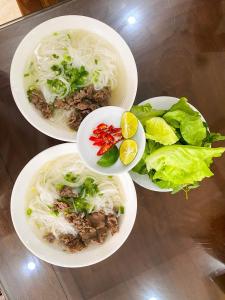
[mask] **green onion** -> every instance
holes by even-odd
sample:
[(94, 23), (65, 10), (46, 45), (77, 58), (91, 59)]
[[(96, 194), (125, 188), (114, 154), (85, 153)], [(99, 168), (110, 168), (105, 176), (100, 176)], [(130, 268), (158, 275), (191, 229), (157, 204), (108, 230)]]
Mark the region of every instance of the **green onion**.
[(124, 214), (125, 208), (124, 210), (124, 206), (120, 206), (119, 208), (119, 212), (120, 214)]
[(32, 209), (30, 208), (29, 207), (26, 211), (27, 216), (31, 216), (32, 213)]
[(63, 189), (64, 185), (60, 183), (59, 183), (55, 185), (55, 187), (57, 191), (61, 191)]
[(68, 172), (64, 177), (65, 180), (72, 183), (75, 183), (78, 177), (73, 174), (72, 172)]

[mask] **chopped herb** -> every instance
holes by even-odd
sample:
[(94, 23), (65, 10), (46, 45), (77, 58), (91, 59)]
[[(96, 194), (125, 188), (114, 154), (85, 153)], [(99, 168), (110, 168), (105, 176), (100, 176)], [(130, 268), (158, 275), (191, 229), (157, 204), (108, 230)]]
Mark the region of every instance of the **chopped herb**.
[(96, 65), (98, 64), (98, 60), (96, 59), (94, 60)]
[(67, 37), (71, 40), (71, 37), (69, 33), (67, 33)]
[(60, 183), (59, 183), (55, 185), (55, 187), (57, 191), (61, 191), (63, 189), (64, 185)]
[(72, 183), (75, 183), (78, 177), (73, 174), (75, 173), (69, 172), (64, 176), (64, 178), (65, 180)]
[(37, 78), (35, 82), (39, 82), (39, 78), (38, 80)]
[(49, 213), (52, 215), (57, 217), (59, 215), (59, 211), (57, 210), (53, 210)]
[(72, 61), (72, 57), (68, 55), (65, 54), (63, 57), (66, 62), (71, 62)]
[(76, 212), (82, 212), (87, 213), (90, 208), (90, 205), (84, 198), (78, 197), (74, 199), (73, 203), (73, 207)]
[(94, 196), (99, 192), (98, 185), (96, 184), (94, 179), (90, 177), (87, 177), (81, 187), (80, 194), (81, 197)]
[(51, 67), (51, 71), (52, 70), (57, 73), (57, 75), (61, 74), (62, 70), (60, 66), (58, 65), (52, 65)]
[(32, 213), (32, 209), (30, 208), (29, 207), (26, 211), (27, 216), (31, 216)]
[(28, 77), (30, 74), (29, 73), (25, 73), (24, 76), (24, 77)]
[(58, 32), (54, 32), (53, 35), (56, 36), (58, 35)]
[(61, 80), (57, 79), (52, 79), (54, 80), (49, 79), (48, 78), (47, 83), (51, 91), (54, 93), (62, 96), (65, 95), (67, 89), (66, 86)]
[(102, 196), (104, 195), (104, 193), (100, 193), (97, 195)]
[(52, 54), (52, 57), (56, 59), (58, 59), (60, 57), (56, 54)]
[(112, 176), (108, 176), (108, 178), (112, 179), (114, 177)]
[[(86, 70), (84, 66), (82, 66), (79, 68), (74, 67), (72, 63), (71, 64), (72, 58), (68, 55), (64, 55), (64, 60), (59, 64), (54, 64), (51, 68), (55, 73), (56, 71), (56, 75), (62, 75), (65, 80), (69, 83), (70, 89), (70, 94), (72, 94), (76, 91), (80, 89), (81, 87), (85, 86), (88, 74), (89, 74)], [(66, 86), (62, 80), (60, 80), (56, 78), (57, 79), (48, 79), (47, 82), (51, 91), (61, 96), (65, 96), (67, 90)]]
[(124, 210), (124, 206), (120, 206), (119, 208), (119, 212), (120, 214), (124, 214), (125, 208)]

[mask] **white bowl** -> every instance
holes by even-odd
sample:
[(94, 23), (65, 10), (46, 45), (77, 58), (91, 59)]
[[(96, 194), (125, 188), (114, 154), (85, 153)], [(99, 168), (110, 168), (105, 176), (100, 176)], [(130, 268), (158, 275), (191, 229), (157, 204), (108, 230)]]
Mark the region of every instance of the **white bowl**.
[(24, 86), (24, 71), (27, 60), (40, 40), (54, 32), (59, 31), (72, 29), (73, 30), (80, 29), (97, 34), (111, 44), (121, 59), (124, 72), (123, 81), (119, 83), (121, 86), (120, 92), (114, 96), (111, 105), (119, 106), (127, 110), (129, 110), (133, 103), (136, 95), (137, 87), (137, 70), (134, 58), (128, 46), (121, 36), (117, 32), (107, 25), (95, 19), (83, 16), (74, 15), (64, 16), (54, 18), (42, 23), (29, 32), (20, 43), (14, 55), (11, 66), (10, 75), (10, 81), (12, 93), (15, 101), (20, 111), (30, 124), (43, 133), (59, 140), (75, 142), (76, 140), (76, 132), (69, 129), (60, 128), (55, 126), (41, 116), (34, 106), (29, 103)]
[(19, 237), (25, 246), (35, 255), (41, 259), (52, 264), (65, 267), (82, 267), (94, 264), (107, 258), (120, 248), (129, 235), (135, 222), (137, 205), (136, 193), (133, 182), (128, 174), (124, 174), (117, 177), (121, 186), (125, 199), (125, 214), (120, 217), (120, 229), (118, 233), (112, 236), (108, 237), (104, 243), (100, 245), (91, 245), (80, 252), (71, 254), (55, 248), (41, 240), (37, 237), (28, 223), (25, 213), (25, 195), (30, 182), (29, 181), (32, 177), (40, 168), (43, 164), (60, 156), (77, 152), (77, 147), (75, 143), (65, 143), (50, 148), (40, 153), (28, 162), (19, 175), (14, 185), (11, 198), (11, 215), (14, 227)]
[[(140, 103), (139, 104), (139, 105), (143, 105), (149, 103), (154, 109), (163, 110), (167, 110), (171, 108), (171, 106), (178, 102), (179, 100), (178, 98), (167, 96), (158, 96), (160, 97), (156, 97), (148, 99)], [(168, 192), (173, 191), (170, 189), (162, 189), (152, 182), (152, 180), (146, 175), (142, 175), (132, 171), (130, 171), (130, 174), (135, 183), (136, 183), (145, 188), (153, 191), (162, 192)], [(189, 103), (188, 103), (193, 110), (198, 111), (194, 106)], [(205, 121), (204, 117), (201, 115), (203, 121)]]
[[(139, 121), (137, 133), (131, 138), (136, 141), (138, 146), (138, 152), (134, 160), (130, 164), (126, 166), (121, 162), (119, 158), (115, 164), (110, 167), (105, 168), (98, 165), (97, 162), (101, 157), (96, 154), (100, 147), (93, 146), (93, 142), (90, 141), (89, 138), (92, 134), (93, 129), (95, 129), (100, 123), (104, 123), (108, 125), (112, 125), (115, 127), (120, 127), (121, 118), (125, 110), (119, 107), (113, 106), (107, 106), (98, 109), (89, 114), (82, 122), (78, 130), (77, 135), (77, 140), (78, 150), (80, 155), (89, 168), (99, 173), (113, 175), (122, 173), (130, 171), (138, 162), (141, 158), (144, 152), (146, 140), (145, 137), (145, 133), (142, 125)], [(121, 142), (116, 144), (119, 149)]]

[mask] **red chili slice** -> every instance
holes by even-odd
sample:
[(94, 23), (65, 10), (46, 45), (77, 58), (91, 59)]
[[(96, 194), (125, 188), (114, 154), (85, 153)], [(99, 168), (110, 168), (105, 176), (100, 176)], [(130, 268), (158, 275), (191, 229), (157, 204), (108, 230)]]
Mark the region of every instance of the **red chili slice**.
[(97, 129), (103, 130), (108, 129), (108, 125), (104, 123), (100, 123), (97, 127)]
[(105, 144), (105, 141), (103, 140), (99, 140), (101, 141), (97, 141), (92, 144), (96, 146), (101, 146)]
[(97, 142), (102, 141), (102, 139), (98, 137), (92, 136), (90, 136), (89, 139), (91, 141)]
[(105, 137), (107, 142), (112, 142), (113, 143), (114, 142), (114, 138), (111, 134), (107, 134), (106, 137)]
[(106, 144), (102, 146), (97, 153), (98, 156), (101, 156), (102, 155), (110, 149), (113, 145), (114, 144)]
[(95, 129), (94, 131), (93, 129), (93, 134), (96, 134), (97, 135), (102, 133), (102, 130), (100, 129)]
[(113, 131), (113, 133), (117, 133), (121, 132), (121, 128), (114, 128)]

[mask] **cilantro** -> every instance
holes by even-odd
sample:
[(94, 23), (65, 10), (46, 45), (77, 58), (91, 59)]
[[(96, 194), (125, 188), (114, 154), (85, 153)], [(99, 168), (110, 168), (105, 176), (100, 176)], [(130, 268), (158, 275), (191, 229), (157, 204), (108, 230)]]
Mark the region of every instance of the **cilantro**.
[(78, 177), (73, 174), (75, 173), (69, 172), (64, 176), (64, 178), (65, 180), (72, 183), (76, 182), (77, 178)]
[(58, 59), (60, 57), (56, 54), (52, 54), (52, 57), (56, 59)]
[(90, 208), (90, 204), (86, 201), (87, 200), (81, 197), (78, 197), (74, 199), (73, 203), (73, 207), (76, 212), (82, 212), (87, 213)]
[(87, 177), (81, 187), (81, 189), (80, 193), (81, 197), (89, 196), (93, 196), (92, 197), (96, 195), (99, 191), (98, 186), (95, 182), (93, 178), (89, 177)]

